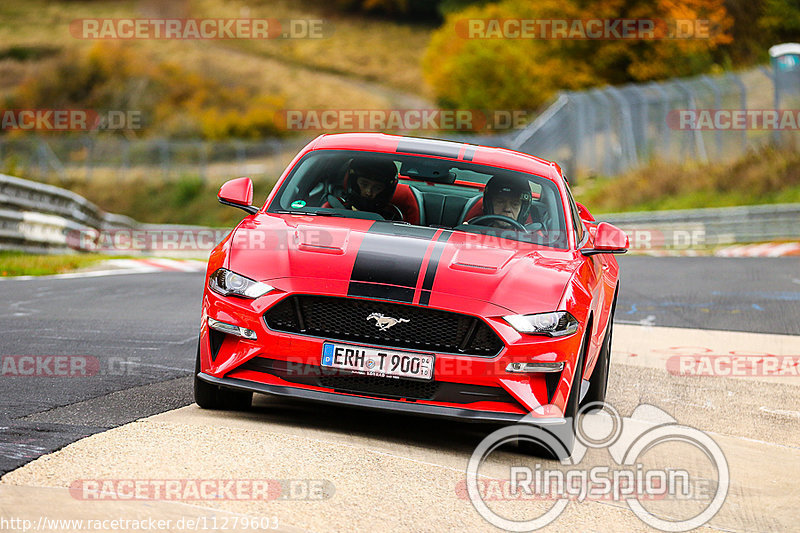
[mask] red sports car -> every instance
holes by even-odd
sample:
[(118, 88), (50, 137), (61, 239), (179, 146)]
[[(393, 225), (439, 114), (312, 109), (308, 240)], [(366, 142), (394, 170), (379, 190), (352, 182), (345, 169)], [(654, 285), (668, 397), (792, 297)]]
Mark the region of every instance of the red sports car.
[(261, 208), (252, 205), (253, 185), (247, 177), (226, 182), (219, 191), (219, 202), (245, 210), (249, 214), (212, 252), (208, 264), (194, 392), (197, 404), (204, 408), (247, 408), (255, 392), (323, 402), (479, 422), (512, 424), (527, 415), (539, 424), (555, 427), (575, 418), (580, 405), (604, 400), (607, 386), (614, 305), (619, 288), (618, 264), (612, 254), (625, 252), (629, 242), (624, 232), (606, 223), (596, 223), (587, 210), (575, 201), (558, 164), (510, 150), (437, 140), (362, 133), (320, 136), (304, 148), (289, 165)]

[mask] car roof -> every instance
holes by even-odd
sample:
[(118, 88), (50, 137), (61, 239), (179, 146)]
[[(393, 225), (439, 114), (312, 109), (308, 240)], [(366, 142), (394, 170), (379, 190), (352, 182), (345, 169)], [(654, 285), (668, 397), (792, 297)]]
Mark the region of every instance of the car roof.
[(439, 157), (469, 162), (535, 174), (552, 180), (561, 173), (557, 164), (538, 157), (506, 149), (443, 140), (372, 133), (342, 133), (321, 135), (308, 146), (306, 150), (335, 149), (357, 150)]

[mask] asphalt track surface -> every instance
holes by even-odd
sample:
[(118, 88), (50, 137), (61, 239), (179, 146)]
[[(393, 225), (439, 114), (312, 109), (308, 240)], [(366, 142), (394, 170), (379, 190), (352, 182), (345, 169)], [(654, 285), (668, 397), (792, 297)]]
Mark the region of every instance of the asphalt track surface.
[[(162, 273), (67, 279), (0, 280), (0, 355), (88, 356), (97, 360), (97, 373), (89, 378), (1, 376), (0, 473), (5, 473), (83, 437), (192, 403), (190, 374), (193, 367), (203, 280), (202, 273)], [(670, 258), (622, 257), (622, 288), (618, 304), (617, 323), (760, 333), (800, 335), (800, 258)], [(711, 387), (700, 378), (663, 377), (664, 372), (634, 362), (611, 372), (614, 390), (626, 391), (612, 396), (621, 412), (645, 401), (667, 408), (680, 421), (722, 434), (747, 435), (795, 451), (798, 447), (798, 417), (795, 387), (780, 383), (718, 381)], [(363, 437), (390, 447), (397, 444), (449, 449), (459, 454), (459, 467), (483, 434), (471, 428), (400, 416), (389, 418), (347, 411), (343, 414), (329, 408), (310, 408), (305, 405), (262, 398), (250, 418), (264, 416), (272, 428), (298, 428), (317, 433), (329, 432), (338, 438)], [(735, 530), (772, 529), (747, 514), (748, 508), (721, 528)], [(786, 526), (785, 516), (771, 526)]]

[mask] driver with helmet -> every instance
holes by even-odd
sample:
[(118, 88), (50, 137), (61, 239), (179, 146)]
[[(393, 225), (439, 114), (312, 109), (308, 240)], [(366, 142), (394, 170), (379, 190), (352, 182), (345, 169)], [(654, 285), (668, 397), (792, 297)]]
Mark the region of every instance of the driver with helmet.
[[(483, 210), (483, 215), (501, 215), (512, 219), (523, 225), (526, 224), (531, 207), (532, 196), (527, 182), (518, 178), (506, 176), (495, 176), (488, 181), (484, 189)], [(513, 228), (511, 224), (497, 220), (488, 223), (493, 227), (504, 228)]]
[(344, 188), (343, 198), (339, 199), (343, 205), (343, 208), (347, 209), (377, 213), (387, 220), (403, 220), (402, 212), (397, 207), (390, 203), (398, 184), (398, 172), (396, 164), (390, 160), (383, 159), (353, 158), (348, 163), (343, 184)]

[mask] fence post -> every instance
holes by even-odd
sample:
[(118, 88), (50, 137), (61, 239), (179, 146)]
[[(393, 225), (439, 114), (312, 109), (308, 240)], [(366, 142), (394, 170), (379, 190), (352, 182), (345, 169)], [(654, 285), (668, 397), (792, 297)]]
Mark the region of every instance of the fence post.
[[(714, 107), (717, 112), (721, 109), (721, 96), (719, 88), (709, 76), (704, 74), (700, 76), (700, 81), (709, 87), (714, 95)], [(722, 155), (722, 134), (721, 130), (717, 128), (715, 131), (716, 157), (719, 159)]]
[[(732, 73), (728, 73), (727, 77), (735, 83), (739, 87), (740, 91), (740, 107), (743, 111), (747, 109), (747, 89), (745, 85), (740, 78), (740, 77)], [(742, 145), (742, 149), (744, 152), (747, 148), (747, 129), (743, 127), (741, 134)]]
[(637, 165), (643, 158), (650, 159), (647, 157), (648, 147), (648, 137), (647, 133), (648, 113), (646, 105), (646, 98), (641, 88), (635, 84), (631, 84), (627, 87), (631, 93), (635, 94), (638, 100), (639, 112), (637, 121), (632, 121), (632, 131), (634, 140), (636, 141), (634, 147), (637, 158), (636, 159)]
[(604, 91), (597, 89), (593, 89), (590, 94), (601, 101), (600, 107), (603, 116), (601, 122), (603, 126), (602, 143), (601, 158), (602, 156), (602, 174), (609, 177), (613, 172), (611, 169), (610, 153), (611, 153), (610, 147), (611, 143), (610, 137), (611, 119), (611, 114), (609, 98)]
[(88, 184), (91, 181), (93, 172), (94, 144), (94, 138), (90, 136), (84, 136), (82, 140), (86, 150), (85, 178), (85, 180)]
[(567, 93), (568, 100), (575, 106), (571, 109), (572, 119), (570, 121), (574, 126), (571, 137), (572, 141), (572, 148), (570, 156), (569, 168), (568, 172), (573, 185), (576, 185), (578, 181), (580, 155), (583, 155), (583, 138), (585, 130), (585, 103), (582, 95), (574, 93)]
[[(704, 162), (708, 162), (707, 154), (702, 136), (696, 127), (691, 130), (694, 143), (694, 152), (698, 159)], [(685, 94), (687, 98), (687, 108), (696, 110), (697, 106), (693, 90), (681, 80), (675, 80), (675, 86)]]
[(669, 104), (670, 98), (668, 92), (659, 84), (651, 81), (647, 86), (661, 94), (661, 101), (662, 113), (658, 120), (658, 131), (659, 139), (663, 141), (662, 145), (658, 150), (665, 161), (669, 158), (670, 144), (671, 134), (668, 122), (669, 114)]
[(198, 143), (199, 148), (200, 162), (200, 175), (201, 179), (204, 183), (207, 182), (207, 158), (206, 144), (203, 140)]
[[(234, 146), (236, 151), (237, 157), (238, 168), (237, 173), (238, 176), (244, 176), (246, 173), (245, 163), (246, 159), (246, 150), (243, 142), (237, 139), (238, 140), (234, 140)], [(227, 179), (233, 177), (230, 176), (225, 178)]]
[(126, 181), (130, 164), (130, 144), (126, 139), (122, 139), (122, 159), (120, 167), (120, 171), (118, 175), (120, 181)]
[(613, 87), (606, 88), (606, 91), (617, 103), (621, 114), (620, 149), (620, 159), (623, 164), (622, 172), (634, 166), (638, 163), (636, 152), (636, 141), (633, 129), (632, 119), (630, 106), (622, 95), (619, 90)]
[(162, 179), (165, 181), (169, 180), (169, 160), (169, 146), (166, 140), (162, 138), (157, 141), (158, 143), (159, 156), (161, 164), (162, 172)]

